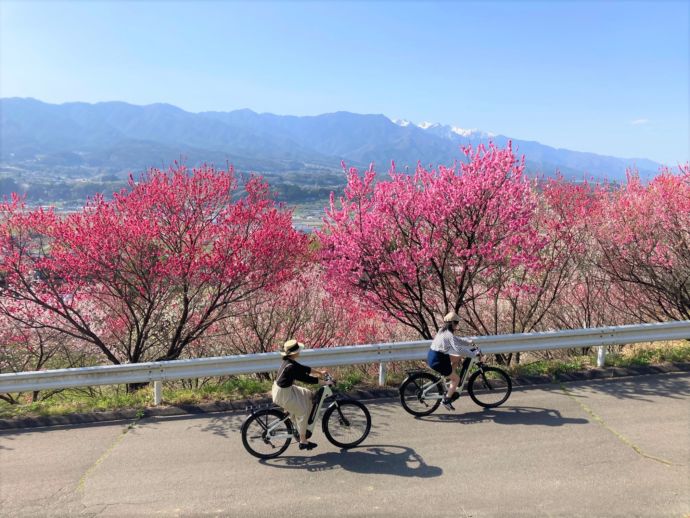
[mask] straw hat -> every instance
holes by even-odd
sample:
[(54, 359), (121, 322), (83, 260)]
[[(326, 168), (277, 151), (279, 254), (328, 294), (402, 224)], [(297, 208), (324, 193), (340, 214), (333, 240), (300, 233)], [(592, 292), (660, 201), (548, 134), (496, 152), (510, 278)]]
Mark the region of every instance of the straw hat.
[(280, 351), (281, 356), (286, 357), (291, 356), (300, 352), (304, 348), (304, 344), (300, 343), (296, 339), (291, 339), (284, 343), (282, 351)]
[(453, 311), (452, 311), (448, 313), (443, 317), (444, 322), (460, 322), (460, 317)]

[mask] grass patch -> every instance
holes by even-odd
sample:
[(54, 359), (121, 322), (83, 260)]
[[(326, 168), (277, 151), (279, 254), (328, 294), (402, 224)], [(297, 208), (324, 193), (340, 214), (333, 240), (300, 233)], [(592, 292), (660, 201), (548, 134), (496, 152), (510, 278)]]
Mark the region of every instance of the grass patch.
[(360, 384), (364, 378), (364, 374), (360, 371), (354, 371), (343, 373), (345, 375), (336, 379), (337, 383), (337, 389), (343, 392), (347, 392), (353, 389), (355, 386)]
[[(34, 403), (27, 399), (22, 404), (11, 404), (0, 400), (0, 418), (50, 416), (127, 409), (144, 409), (153, 403), (153, 386), (146, 387), (134, 392), (127, 392), (125, 386), (108, 386), (96, 388), (90, 391), (75, 389), (66, 390)], [(248, 376), (240, 376), (214, 383), (210, 382), (195, 388), (183, 387), (181, 383), (163, 385), (163, 403), (171, 405), (194, 404), (215, 401), (243, 399), (258, 394), (269, 392), (272, 382)], [(25, 394), (25, 399), (30, 396)]]
[(229, 379), (220, 383), (208, 383), (196, 388), (178, 388), (172, 387), (163, 389), (163, 399), (164, 403), (173, 405), (192, 404), (196, 404), (214, 401), (222, 401), (242, 399), (258, 394), (262, 394), (270, 392), (272, 381), (268, 380), (262, 380), (247, 376), (242, 376)]
[(46, 416), (93, 412), (123, 409), (144, 409), (152, 400), (151, 391), (143, 389), (133, 393), (127, 393), (124, 389), (106, 388), (90, 394), (84, 391), (76, 390), (65, 390), (46, 399), (22, 404), (12, 405), (4, 401), (0, 401), (0, 418)]
[(690, 361), (690, 344), (686, 343), (668, 344), (657, 347), (649, 346), (632, 346), (619, 353), (608, 354), (606, 358), (606, 365), (619, 367), (651, 365), (669, 362), (685, 362)]

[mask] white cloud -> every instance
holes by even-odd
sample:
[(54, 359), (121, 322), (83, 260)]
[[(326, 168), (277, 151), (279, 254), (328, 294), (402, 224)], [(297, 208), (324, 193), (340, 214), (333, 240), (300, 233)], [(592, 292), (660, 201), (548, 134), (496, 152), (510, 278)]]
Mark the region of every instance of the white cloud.
[(641, 118), (630, 121), (631, 126), (632, 125), (642, 125), (649, 124), (650, 122), (650, 120), (645, 118)]

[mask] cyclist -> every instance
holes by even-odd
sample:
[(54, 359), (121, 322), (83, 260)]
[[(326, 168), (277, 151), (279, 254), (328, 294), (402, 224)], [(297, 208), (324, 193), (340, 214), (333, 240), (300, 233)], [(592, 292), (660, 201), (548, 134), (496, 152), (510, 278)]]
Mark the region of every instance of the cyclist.
[(451, 381), (447, 393), (443, 398), (441, 403), (449, 410), (455, 410), (452, 404), (459, 396), (457, 389), (461, 378), (456, 371), (461, 356), (466, 357), (463, 363), (462, 372), (463, 376), (468, 367), (472, 357), (481, 355), (479, 350), (472, 341), (461, 338), (454, 334), (460, 321), (460, 317), (452, 311), (444, 316), (444, 325), (439, 329), (432, 342), (427, 358), (427, 362), (429, 366), (443, 376), (450, 376)]
[[(299, 450), (310, 450), (316, 447), (317, 443), (307, 442), (307, 419), (312, 407), (312, 392), (305, 388), (295, 385), (295, 380), (310, 384), (319, 383), (319, 377), (323, 378), (327, 374), (327, 370), (319, 370), (300, 364), (295, 360), (305, 345), (292, 339), (285, 342), (281, 354), (283, 360), (272, 388), (272, 399), (275, 404), (280, 406), (293, 416), (299, 432)], [(328, 381), (322, 384), (333, 384)]]

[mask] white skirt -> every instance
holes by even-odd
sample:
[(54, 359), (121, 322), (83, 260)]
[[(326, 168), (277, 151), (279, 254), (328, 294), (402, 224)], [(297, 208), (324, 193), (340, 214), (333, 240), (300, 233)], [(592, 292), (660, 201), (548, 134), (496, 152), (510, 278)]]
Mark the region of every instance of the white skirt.
[(274, 381), (272, 388), (272, 399), (274, 403), (289, 412), (298, 429), (301, 434), (306, 432), (308, 416), (312, 407), (312, 392), (305, 388), (294, 385), (284, 388), (279, 387)]

